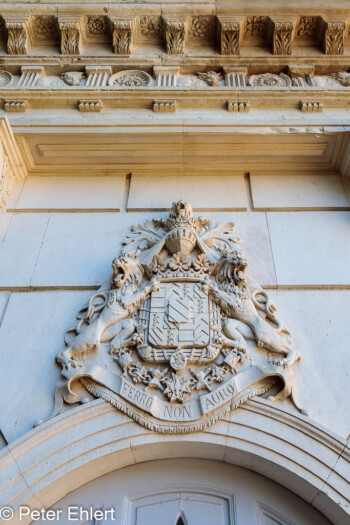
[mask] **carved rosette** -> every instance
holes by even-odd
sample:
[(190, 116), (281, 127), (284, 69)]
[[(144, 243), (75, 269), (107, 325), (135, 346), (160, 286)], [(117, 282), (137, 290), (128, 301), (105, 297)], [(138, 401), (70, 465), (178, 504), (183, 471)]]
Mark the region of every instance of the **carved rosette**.
[(130, 55), (132, 51), (133, 41), (134, 25), (135, 25), (133, 20), (119, 20), (113, 22), (113, 48), (115, 54), (126, 55)]
[(8, 32), (7, 49), (8, 53), (14, 55), (26, 55), (28, 51), (28, 35), (27, 26), (25, 22), (10, 22), (5, 24)]
[(277, 317), (276, 308), (265, 291), (246, 277), (247, 264), (232, 223), (228, 222), (217, 225), (208, 219), (194, 217), (191, 205), (183, 200), (173, 204), (167, 219), (155, 219), (133, 227), (124, 240), (122, 254), (112, 262), (113, 274), (109, 283), (96, 292), (78, 314), (76, 321), (65, 337), (67, 347), (56, 358), (62, 366), (62, 377), (57, 385), (53, 416), (60, 412), (63, 402), (71, 404), (89, 401), (81, 390), (82, 384), (93, 397), (101, 397), (149, 429), (162, 432), (183, 433), (202, 429), (214, 423), (249, 398), (266, 393), (273, 387), (280, 388), (279, 393), (269, 396), (272, 401), (290, 396), (297, 408), (292, 367), (300, 356), (292, 344), (289, 332)]
[(165, 21), (165, 29), (166, 51), (169, 54), (185, 54), (186, 22), (175, 21)]
[(346, 24), (343, 22), (326, 22), (325, 27), (323, 41), (323, 49), (325, 54), (330, 55), (344, 55), (344, 35)]
[(221, 22), (221, 55), (240, 55), (240, 22)]
[(79, 23), (75, 22), (60, 22), (59, 26), (61, 34), (61, 53), (65, 55), (78, 55), (80, 52), (80, 30)]
[(273, 26), (272, 41), (272, 50), (274, 55), (291, 55), (292, 51), (293, 22), (272, 22)]

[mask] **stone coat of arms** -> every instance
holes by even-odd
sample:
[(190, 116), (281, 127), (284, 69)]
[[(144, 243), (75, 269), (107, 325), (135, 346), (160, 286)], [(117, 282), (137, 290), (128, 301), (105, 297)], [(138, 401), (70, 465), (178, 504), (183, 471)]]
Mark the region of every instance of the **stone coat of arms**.
[(56, 357), (62, 367), (61, 378), (56, 387), (54, 408), (51, 417), (58, 414), (64, 405), (87, 401), (86, 390), (95, 397), (103, 398), (147, 428), (161, 432), (184, 433), (202, 429), (216, 421), (251, 397), (267, 393), (272, 401), (290, 396), (299, 410), (293, 387), (293, 365), (300, 358), (291, 341), (290, 334), (277, 317), (276, 310), (266, 291), (246, 276), (247, 262), (243, 255), (232, 223), (214, 224), (208, 219), (194, 218), (190, 203), (182, 201), (173, 204), (167, 221), (155, 219), (134, 227), (124, 240), (122, 254), (112, 262), (113, 278), (98, 290), (78, 314), (74, 325), (66, 334), (66, 349)]

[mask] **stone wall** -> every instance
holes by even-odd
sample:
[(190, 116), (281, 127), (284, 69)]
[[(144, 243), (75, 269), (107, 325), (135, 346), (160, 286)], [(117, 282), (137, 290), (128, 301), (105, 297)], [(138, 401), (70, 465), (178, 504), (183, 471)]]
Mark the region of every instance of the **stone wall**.
[[(4, 400), (0, 425), (4, 443), (11, 442), (31, 429), (34, 423), (48, 415), (52, 407), (54, 386), (60, 376), (60, 369), (54, 360), (56, 354), (64, 349), (64, 333), (74, 321), (76, 313), (98, 287), (111, 277), (111, 260), (120, 253), (121, 241), (131, 226), (152, 217), (165, 217), (172, 202), (180, 198), (191, 201), (196, 215), (233, 221), (249, 263), (248, 270), (271, 295), (291, 333), (303, 359), (294, 366), (299, 398), (314, 420), (344, 438), (350, 433), (350, 424), (348, 407), (350, 366), (347, 358), (350, 327), (348, 322), (350, 294), (350, 250), (349, 246), (350, 196), (349, 181), (334, 174), (285, 175), (281, 169), (281, 174), (267, 174), (199, 176), (142, 176), (135, 174), (124, 176), (31, 176), (16, 184), (0, 223), (0, 350), (1, 360), (0, 379)], [(274, 403), (296, 411), (288, 399)]]

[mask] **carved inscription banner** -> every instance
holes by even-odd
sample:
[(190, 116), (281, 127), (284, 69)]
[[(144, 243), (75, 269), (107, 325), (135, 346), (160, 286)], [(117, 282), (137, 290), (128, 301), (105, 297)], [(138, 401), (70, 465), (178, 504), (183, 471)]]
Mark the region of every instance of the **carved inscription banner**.
[(58, 414), (65, 403), (87, 402), (86, 390), (95, 397), (101, 397), (146, 427), (161, 432), (189, 432), (205, 428), (251, 397), (267, 393), (272, 401), (290, 396), (297, 407), (292, 367), (301, 356), (293, 346), (289, 332), (277, 317), (276, 308), (265, 291), (246, 275), (247, 264), (232, 223), (215, 224), (207, 219), (193, 217), (191, 205), (183, 200), (173, 204), (167, 221), (155, 219), (133, 227), (124, 240), (122, 254), (112, 262), (113, 274), (111, 281), (96, 292), (78, 314), (76, 322), (66, 334), (66, 348), (56, 357), (62, 368), (62, 376), (56, 388), (55, 406), (51, 417)]

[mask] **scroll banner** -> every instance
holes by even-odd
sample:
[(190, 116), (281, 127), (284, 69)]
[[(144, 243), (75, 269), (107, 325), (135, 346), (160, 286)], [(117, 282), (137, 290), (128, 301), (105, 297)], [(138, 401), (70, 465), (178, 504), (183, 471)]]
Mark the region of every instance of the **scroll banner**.
[(123, 377), (108, 371), (97, 366), (93, 366), (82, 371), (79, 375), (83, 377), (88, 377), (107, 388), (125, 400), (158, 419), (168, 421), (180, 421), (184, 422), (198, 419), (221, 407), (232, 400), (235, 396), (268, 376), (276, 376), (276, 368), (272, 366), (253, 366), (237, 374), (211, 392), (202, 395), (196, 398), (180, 404), (179, 403), (173, 404), (165, 401), (160, 398), (151, 391), (145, 391), (138, 388)]

